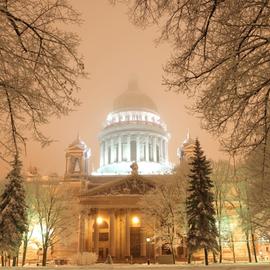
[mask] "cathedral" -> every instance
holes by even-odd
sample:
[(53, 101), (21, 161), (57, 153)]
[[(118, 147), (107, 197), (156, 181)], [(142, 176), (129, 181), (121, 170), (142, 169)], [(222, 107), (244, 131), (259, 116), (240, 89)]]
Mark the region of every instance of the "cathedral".
[[(127, 90), (121, 95), (115, 99), (112, 105), (112, 110), (107, 116), (104, 126), (99, 135), (100, 157), (100, 165), (98, 169), (90, 172), (89, 167), (91, 156), (91, 150), (79, 136), (66, 148), (66, 162), (64, 178), (55, 178), (41, 183), (42, 186), (51, 183), (62, 188), (67, 187), (71, 195), (68, 204), (71, 211), (70, 218), (74, 220), (73, 225), (68, 225), (70, 230), (68, 237), (62, 237), (55, 246), (51, 247), (50, 259), (55, 261), (59, 260), (66, 263), (71, 262), (71, 258), (76, 254), (86, 252), (96, 253), (100, 262), (104, 262), (110, 254), (114, 262), (144, 262), (148, 259), (152, 261), (163, 263), (170, 263), (171, 256), (166, 255), (168, 251), (158, 244), (153, 232), (147, 225), (140, 206), (140, 202), (144, 195), (155, 189), (158, 184), (170, 181), (173, 177), (173, 166), (168, 157), (168, 145), (170, 137), (166, 125), (161, 118), (156, 105), (151, 98), (140, 91), (136, 82), (132, 80), (128, 85)], [(229, 214), (231, 229), (229, 238), (224, 238), (223, 249), (223, 258), (235, 262), (235, 250), (237, 250), (238, 259), (246, 261), (247, 255), (246, 240), (235, 211), (230, 205), (226, 205), (226, 210)], [(185, 139), (176, 150), (180, 163), (184, 160), (188, 160), (193, 152), (194, 142), (188, 132)], [(256, 249), (260, 260), (268, 261), (270, 246), (265, 240), (257, 238), (254, 249)], [(185, 243), (181, 243), (176, 249), (176, 256), (178, 260), (186, 261), (187, 253)], [(196, 259), (201, 260), (203, 256), (198, 253)]]
[[(78, 193), (80, 208), (79, 227), (77, 237), (77, 243), (73, 247), (73, 253), (76, 245), (79, 252), (95, 252), (102, 262), (110, 254), (115, 261), (138, 260), (148, 257), (154, 258), (161, 254), (162, 250), (156, 247), (152, 233), (147, 231), (138, 204), (143, 195), (154, 188), (158, 182), (165, 181), (170, 178), (173, 167), (168, 158), (168, 144), (170, 137), (166, 125), (161, 118), (156, 105), (151, 98), (140, 91), (136, 82), (131, 80), (125, 92), (114, 100), (112, 110), (107, 116), (105, 124), (99, 135), (100, 157), (100, 165), (98, 169), (90, 173), (88, 167), (91, 151), (82, 139), (78, 136), (74, 142), (69, 145), (66, 151), (66, 164), (64, 182), (78, 186)], [(188, 136), (177, 151), (180, 160), (192, 152), (192, 140)], [(181, 251), (179, 256), (185, 258), (185, 252)]]

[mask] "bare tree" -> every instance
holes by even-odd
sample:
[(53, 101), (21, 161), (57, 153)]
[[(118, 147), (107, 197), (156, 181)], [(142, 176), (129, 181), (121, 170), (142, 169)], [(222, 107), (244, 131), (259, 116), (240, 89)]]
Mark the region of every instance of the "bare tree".
[(162, 184), (157, 185), (155, 190), (145, 195), (140, 202), (140, 206), (147, 222), (147, 226), (153, 231), (156, 242), (159, 246), (167, 246), (172, 254), (174, 263), (176, 255), (175, 251), (176, 247), (184, 243), (186, 239), (186, 212), (185, 208), (186, 190), (185, 186), (186, 179), (177, 172), (171, 180), (167, 179), (167, 182)]
[(269, 208), (270, 200), (270, 148), (268, 144), (265, 152), (264, 147), (260, 147), (251, 155), (247, 158), (244, 166), (245, 168), (244, 172), (245, 172), (247, 179), (247, 193), (249, 198), (248, 203), (249, 208), (252, 219), (253, 225), (259, 233), (260, 237), (270, 239), (270, 212)]
[(233, 172), (232, 167), (228, 161), (221, 161), (216, 162), (212, 162), (212, 173), (211, 178), (213, 182), (214, 204), (215, 205), (216, 217), (218, 233), (219, 255), (219, 263), (222, 263), (223, 241), (228, 238), (229, 231), (228, 216), (227, 209), (228, 205), (227, 201), (229, 200), (228, 195), (229, 192), (232, 192), (232, 184)]
[(66, 0), (2, 0), (0, 4), (0, 107), (0, 157), (8, 162), (9, 154), (21, 151), (21, 147), (25, 146), (28, 136), (33, 137), (44, 145), (52, 141), (40, 131), (40, 125), (47, 123), (52, 115), (59, 117), (66, 114), (72, 110), (72, 106), (80, 104), (73, 94), (79, 89), (76, 79), (81, 75), (84, 75), (82, 59), (78, 56), (77, 49), (79, 43), (78, 38), (75, 34), (65, 30), (68, 23), (80, 23), (79, 15)]
[[(36, 189), (35, 184), (34, 186), (32, 182), (25, 182), (26, 199), (27, 209), (27, 229), (24, 233), (22, 240), (22, 260), (21, 265), (24, 266), (26, 262), (28, 247), (28, 246), (33, 234), (35, 226), (37, 222), (37, 216), (35, 208), (35, 201)], [(36, 181), (40, 180), (40, 176), (41, 177), (36, 168), (30, 168), (30, 172), (33, 177), (32, 176), (32, 181)]]
[(207, 1), (203, 0), (155, 0), (129, 0), (128, 2), (130, 10), (130, 18), (136, 25), (145, 26), (156, 23), (161, 30), (160, 41), (167, 40), (173, 45), (173, 55), (165, 67), (165, 77), (164, 82), (171, 90), (184, 93), (194, 98), (193, 110), (202, 116), (203, 127), (220, 138), (225, 149), (232, 153), (237, 154), (252, 150), (258, 145), (265, 144), (269, 133), (270, 125), (269, 103), (270, 83), (270, 4), (268, 0), (230, 0), (226, 1), (220, 0)]
[(69, 237), (76, 226), (77, 222), (76, 211), (76, 203), (71, 206), (72, 203), (74, 203), (72, 194), (74, 196), (73, 190), (66, 186), (66, 188), (58, 182), (54, 183), (42, 183), (38, 182), (40, 183), (35, 183), (35, 198), (34, 205), (40, 229), (40, 232), (42, 240), (42, 247), (43, 251), (42, 260), (42, 265), (45, 266), (47, 261), (47, 257), (48, 249), (52, 248), (63, 239)]
[(252, 252), (253, 250), (254, 259), (257, 263), (257, 257), (255, 241), (255, 237), (256, 227), (254, 221), (254, 217), (251, 213), (250, 208), (250, 201), (248, 189), (248, 180), (244, 164), (240, 161), (236, 167), (234, 176), (233, 185), (234, 191), (233, 189), (233, 194), (232, 199), (230, 202), (236, 211), (240, 221), (240, 225), (245, 239), (248, 255), (249, 262), (252, 262)]

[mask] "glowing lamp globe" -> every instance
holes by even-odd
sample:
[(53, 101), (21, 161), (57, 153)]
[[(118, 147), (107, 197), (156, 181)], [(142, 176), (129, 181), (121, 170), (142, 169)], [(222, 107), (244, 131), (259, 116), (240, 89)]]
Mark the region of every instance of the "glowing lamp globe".
[(101, 217), (97, 217), (96, 221), (98, 225), (101, 225), (103, 222), (103, 218)]
[(134, 216), (132, 219), (132, 223), (136, 225), (139, 224), (140, 220), (137, 216)]

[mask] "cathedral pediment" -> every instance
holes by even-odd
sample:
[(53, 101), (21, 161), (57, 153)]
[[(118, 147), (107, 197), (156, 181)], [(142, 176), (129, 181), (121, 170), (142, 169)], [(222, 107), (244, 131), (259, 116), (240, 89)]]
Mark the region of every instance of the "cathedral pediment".
[(96, 195), (142, 195), (146, 193), (151, 190), (155, 189), (156, 185), (152, 180), (146, 179), (141, 176), (137, 175), (131, 175), (123, 179), (119, 180), (118, 180), (108, 183), (102, 185), (94, 188), (88, 191), (87, 194), (95, 196)]

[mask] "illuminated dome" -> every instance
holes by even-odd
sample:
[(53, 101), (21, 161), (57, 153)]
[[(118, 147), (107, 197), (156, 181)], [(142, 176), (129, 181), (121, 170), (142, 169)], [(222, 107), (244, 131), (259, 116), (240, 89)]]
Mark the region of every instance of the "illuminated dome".
[(151, 98), (139, 91), (138, 86), (136, 81), (131, 81), (128, 86), (128, 90), (123, 93), (123, 94), (116, 98), (113, 104), (113, 110), (116, 111), (135, 110), (137, 109), (147, 111), (158, 112), (157, 108), (155, 104), (152, 100)]
[(139, 91), (136, 81), (133, 81), (128, 84), (128, 88), (123, 94), (116, 98), (113, 104), (113, 110), (108, 115), (104, 127), (99, 136), (100, 144), (100, 167), (96, 174), (129, 174), (131, 171), (130, 165), (135, 161), (138, 165), (140, 174), (159, 174), (171, 172), (171, 167), (168, 161), (168, 145), (169, 135), (165, 124), (161, 119), (158, 113), (157, 107), (151, 98)]

